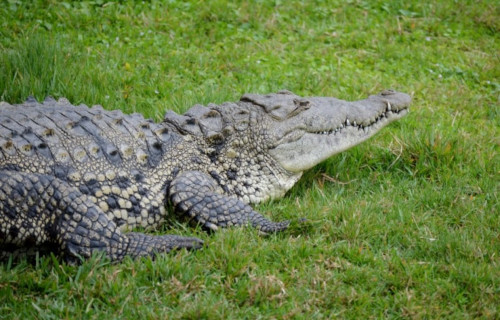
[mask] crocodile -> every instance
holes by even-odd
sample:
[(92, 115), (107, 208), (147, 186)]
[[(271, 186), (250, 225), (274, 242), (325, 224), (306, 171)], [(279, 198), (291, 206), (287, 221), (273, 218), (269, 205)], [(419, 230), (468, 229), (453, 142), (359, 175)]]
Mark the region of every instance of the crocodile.
[(362, 100), (350, 102), (328, 97), (302, 97), (285, 90), (270, 95), (244, 94), (239, 101), (220, 104), (196, 105), (181, 115), (169, 110), (160, 124), (139, 114), (125, 114), (117, 110), (109, 111), (100, 106), (72, 105), (65, 97), (58, 100), (48, 97), (41, 103), (30, 97), (22, 104), (0, 103), (0, 260), (54, 252), (68, 262), (80, 262), (99, 252), (113, 261), (121, 261), (125, 256), (135, 257), (150, 256), (180, 248), (195, 249), (203, 247), (203, 241), (197, 238), (174, 235), (154, 235), (144, 232), (133, 232), (133, 229), (156, 230), (164, 224), (169, 205), (179, 214), (209, 230), (235, 226), (251, 226), (263, 233), (273, 233), (286, 229), (290, 221), (273, 222), (254, 210), (250, 204), (282, 196), (298, 181), (303, 172), (335, 154), (352, 147), (372, 136), (385, 126), (407, 114), (411, 99), (409, 95), (389, 90)]

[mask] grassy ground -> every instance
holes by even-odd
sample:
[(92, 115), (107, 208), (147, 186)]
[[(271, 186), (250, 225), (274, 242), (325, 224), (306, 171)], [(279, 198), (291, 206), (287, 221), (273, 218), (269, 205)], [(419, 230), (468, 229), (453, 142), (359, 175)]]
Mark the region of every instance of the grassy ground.
[(140, 112), (159, 121), (167, 108), (182, 112), (195, 103), (221, 102), (238, 99), (243, 92), (265, 93), (285, 88), (302, 95), (330, 95), (345, 99), (358, 99), (390, 87), (414, 95), (412, 114), (364, 144), (332, 158), (312, 170), (282, 199), (256, 206), (275, 220), (306, 218), (310, 221), (277, 235), (262, 238), (252, 229), (231, 229), (211, 235), (173, 220), (161, 231), (202, 237), (209, 247), (197, 252), (177, 252), (152, 260), (128, 261), (114, 266), (97, 257), (76, 268), (62, 264), (52, 257), (43, 257), (34, 264), (0, 264), (0, 318), (39, 319), (80, 318), (174, 319), (261, 318), (478, 318), (491, 319), (500, 317), (500, 227), (499, 184), (500, 8), (497, 1), (279, 1), (150, 1), (130, 4), (99, 1), (68, 2), (62, 1), (0, 1), (0, 100), (19, 103), (29, 95), (67, 97), (74, 103), (103, 104), (105, 108)]

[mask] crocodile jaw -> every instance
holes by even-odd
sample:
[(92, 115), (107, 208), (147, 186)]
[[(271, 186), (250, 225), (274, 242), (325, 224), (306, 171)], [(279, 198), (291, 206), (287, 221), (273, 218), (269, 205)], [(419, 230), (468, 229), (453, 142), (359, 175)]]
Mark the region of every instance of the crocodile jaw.
[[(345, 105), (338, 109), (325, 106), (318, 108), (324, 116), (323, 121), (317, 121), (317, 116), (314, 117), (314, 121), (304, 121), (305, 125), (298, 127), (284, 135), (276, 146), (268, 151), (283, 168), (291, 172), (301, 172), (310, 168), (330, 157), (354, 146), (366, 140), (377, 133), (381, 129), (393, 121), (401, 118), (407, 114), (409, 102), (401, 105), (391, 105), (390, 101), (384, 101), (385, 106), (381, 107), (379, 102), (376, 109), (371, 105), (358, 105), (346, 106), (352, 108), (352, 114)], [(343, 121), (338, 119), (346, 119)]]

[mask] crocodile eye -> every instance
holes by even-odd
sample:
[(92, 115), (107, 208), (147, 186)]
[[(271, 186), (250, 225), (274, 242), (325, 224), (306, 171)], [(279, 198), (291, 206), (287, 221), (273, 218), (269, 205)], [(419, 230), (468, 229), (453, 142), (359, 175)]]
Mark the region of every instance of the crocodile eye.
[(295, 116), (311, 108), (311, 104), (310, 101), (302, 99), (295, 99), (293, 100), (295, 107), (296, 108), (292, 111), (290, 113), (287, 118), (290, 118)]
[(296, 109), (301, 109), (306, 110), (310, 108), (311, 106), (311, 102), (309, 100), (301, 99), (294, 99), (293, 101), (296, 107)]

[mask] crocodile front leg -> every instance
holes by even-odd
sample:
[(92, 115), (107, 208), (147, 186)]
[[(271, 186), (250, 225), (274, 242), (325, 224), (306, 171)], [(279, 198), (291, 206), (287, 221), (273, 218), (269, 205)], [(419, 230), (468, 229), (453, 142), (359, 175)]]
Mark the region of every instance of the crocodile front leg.
[(172, 202), (177, 210), (188, 215), (209, 229), (216, 230), (220, 227), (224, 227), (250, 225), (264, 233), (277, 232), (285, 229), (289, 226), (289, 221), (279, 222), (274, 222), (270, 221), (254, 210), (248, 205), (236, 198), (224, 195), (222, 190), (214, 179), (206, 174), (198, 171), (187, 171), (178, 175), (171, 183), (169, 195)]
[(39, 247), (53, 246), (52, 250), (61, 252), (67, 261), (72, 262), (78, 261), (78, 257), (88, 258), (96, 251), (103, 251), (112, 261), (119, 261), (127, 255), (133, 257), (150, 256), (155, 253), (164, 252), (179, 248), (199, 248), (202, 243), (200, 239), (168, 235), (162, 236), (151, 236), (139, 233), (122, 233), (101, 209), (84, 194), (64, 181), (48, 175), (0, 170), (0, 257), (7, 254), (16, 252), (18, 248), (23, 252), (27, 246), (31, 247), (33, 252)]

